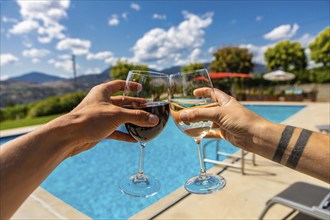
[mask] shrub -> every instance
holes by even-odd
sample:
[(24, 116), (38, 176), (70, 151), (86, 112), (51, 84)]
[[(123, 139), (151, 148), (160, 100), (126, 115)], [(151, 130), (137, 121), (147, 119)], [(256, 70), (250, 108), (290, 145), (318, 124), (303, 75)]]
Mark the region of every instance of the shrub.
[(59, 114), (63, 112), (59, 97), (57, 97), (53, 96), (55, 97), (50, 97), (45, 99), (38, 102), (34, 105), (31, 108), (28, 113), (28, 117), (35, 117), (51, 115), (55, 114)]
[(29, 106), (27, 105), (14, 105), (16, 106), (11, 106), (1, 110), (0, 113), (0, 121), (7, 120), (22, 118), (26, 117), (26, 116), (28, 112)]
[(74, 108), (83, 100), (86, 95), (86, 93), (82, 92), (77, 92), (75, 93), (71, 93), (67, 94), (60, 98), (60, 103), (62, 111), (61, 113), (65, 113), (69, 112)]

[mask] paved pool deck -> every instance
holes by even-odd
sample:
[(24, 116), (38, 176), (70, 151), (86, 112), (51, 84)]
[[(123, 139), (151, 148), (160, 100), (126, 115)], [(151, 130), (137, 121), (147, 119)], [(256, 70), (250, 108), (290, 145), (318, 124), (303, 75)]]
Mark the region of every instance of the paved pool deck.
[[(207, 172), (214, 173), (219, 173), (227, 179), (227, 186), (222, 190), (210, 195), (193, 195), (188, 193), (181, 187), (166, 197), (131, 217), (131, 219), (258, 219), (259, 216), (267, 200), (295, 182), (302, 181), (327, 187), (330, 188), (329, 184), (290, 169), (258, 156), (256, 156), (256, 167), (250, 161), (246, 161), (245, 166), (245, 175), (241, 174), (240, 170), (235, 168), (222, 166), (214, 166)], [(85, 215), (39, 187), (24, 203), (11, 219), (92, 219)], [(315, 131), (318, 131), (317, 125), (330, 125), (330, 103), (297, 103), (279, 102), (273, 103), (269, 102), (245, 102), (242, 104), (293, 105), (306, 105), (306, 107), (282, 123), (304, 128)], [(289, 211), (289, 209), (281, 206), (274, 206), (266, 216), (266, 219), (279, 219), (284, 217)], [(23, 129), (18, 130), (2, 131), (0, 136), (14, 135), (27, 132)], [(240, 161), (233, 162), (228, 160), (228, 162), (240, 164)], [(37, 127), (29, 127), (29, 132)], [(247, 158), (252, 156), (248, 153)]]

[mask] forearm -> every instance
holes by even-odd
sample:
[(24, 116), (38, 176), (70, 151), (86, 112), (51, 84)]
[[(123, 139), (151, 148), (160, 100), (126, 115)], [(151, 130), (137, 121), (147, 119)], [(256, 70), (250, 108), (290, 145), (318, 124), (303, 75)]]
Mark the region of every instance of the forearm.
[(6, 144), (1, 147), (1, 200), (1, 218), (9, 218), (23, 202), (42, 182), (58, 165), (62, 161), (67, 157), (69, 150), (68, 146), (72, 144), (69, 136), (72, 135), (72, 124), (69, 124), (67, 116), (63, 116), (28, 134), (22, 136)]
[(327, 182), (330, 182), (329, 169), (330, 171), (330, 136), (315, 132), (310, 131), (300, 128), (268, 122), (266, 122), (260, 126), (258, 131), (254, 131), (253, 139), (253, 143), (249, 146), (249, 150), (257, 154), (272, 160), (293, 169), (312, 176)]

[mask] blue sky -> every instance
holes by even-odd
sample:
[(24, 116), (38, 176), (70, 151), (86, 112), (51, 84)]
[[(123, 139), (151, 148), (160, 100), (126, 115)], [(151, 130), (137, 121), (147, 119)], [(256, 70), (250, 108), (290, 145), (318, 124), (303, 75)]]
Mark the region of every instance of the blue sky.
[[(78, 75), (99, 73), (119, 60), (125, 60), (132, 63), (140, 63), (145, 64), (152, 68), (159, 70), (175, 65), (184, 65), (195, 62), (211, 62), (213, 51), (225, 46), (238, 46), (248, 48), (254, 55), (254, 62), (263, 64), (263, 53), (278, 42), (284, 40), (298, 41), (305, 47), (323, 30), (329, 26), (330, 14), (330, 1), (307, 0), (303, 1), (208, 1), (101, 1), (40, 0), (36, 1), (27, 1), (1, 0), (1, 80), (32, 71), (39, 71), (62, 77), (72, 77), (71, 55), (76, 54)], [(305, 53), (309, 54), (308, 48)]]

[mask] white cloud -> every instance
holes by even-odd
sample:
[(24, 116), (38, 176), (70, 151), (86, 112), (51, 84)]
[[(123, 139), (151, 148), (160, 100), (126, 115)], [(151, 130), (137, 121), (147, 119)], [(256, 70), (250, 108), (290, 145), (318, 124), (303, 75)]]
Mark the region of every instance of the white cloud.
[(3, 81), (8, 79), (11, 77), (7, 74), (5, 74), (1, 73), (0, 76), (0, 81)]
[(140, 5), (136, 3), (132, 3), (130, 6), (131, 8), (137, 11), (139, 11), (141, 9)]
[(257, 22), (261, 21), (263, 18), (262, 16), (257, 16), (256, 19)]
[(110, 51), (102, 51), (104, 52), (95, 53), (97, 54), (90, 53), (86, 56), (87, 60), (104, 60), (110, 57), (113, 57), (113, 53)]
[(144, 36), (137, 41), (132, 49), (134, 55), (131, 61), (138, 63), (144, 63), (155, 62), (160, 65), (176, 65), (183, 60), (186, 60), (190, 53), (204, 44), (205, 28), (212, 24), (213, 13), (207, 13), (201, 16), (186, 12), (183, 12), (184, 20), (177, 26), (172, 27), (167, 30), (159, 28), (155, 28), (144, 34)]
[(33, 62), (35, 64), (40, 62), (40, 59), (36, 58), (33, 58), (32, 60), (32, 64)]
[(58, 58), (64, 60), (68, 59), (72, 59), (72, 55), (64, 54), (62, 55), (58, 55)]
[(2, 22), (7, 23), (17, 23), (18, 21), (18, 20), (14, 18), (10, 18), (5, 16), (3, 18), (2, 16), (2, 20), (1, 18)]
[(128, 12), (123, 12), (125, 13), (122, 13), (121, 17), (122, 15), (122, 18), (127, 19), (128, 19)]
[(105, 63), (110, 64), (115, 64), (118, 59), (114, 55), (111, 51), (101, 51), (103, 52), (94, 53), (96, 54), (90, 53), (86, 56), (87, 60), (103, 60)]
[(18, 35), (19, 34), (25, 34), (31, 32), (31, 31), (39, 28), (39, 23), (33, 20), (24, 20), (14, 25), (9, 31), (12, 34)]
[(307, 47), (313, 40), (314, 42), (315, 36), (310, 35), (310, 34), (307, 33), (305, 34), (299, 38), (294, 41), (299, 41), (297, 42), (301, 43), (302, 47)]
[[(53, 65), (56, 68), (61, 69), (68, 73), (72, 73), (73, 71), (73, 67), (71, 57), (66, 57), (69, 59), (64, 59), (58, 60), (52, 59), (48, 60), (48, 63)], [(80, 67), (77, 63), (75, 68), (80, 69)]]
[(275, 28), (273, 30), (266, 34), (264, 36), (265, 39), (271, 40), (288, 39), (294, 36), (297, 32), (299, 28), (299, 25), (295, 23), (291, 26), (290, 24), (282, 25)]
[(39, 1), (35, 1), (17, 0), (17, 4), (18, 4), (20, 8), (20, 12), (22, 20), (13, 26), (9, 31), (9, 33), (14, 34), (26, 34), (36, 30), (39, 35), (38, 40), (42, 43), (47, 43), (51, 42), (54, 38), (58, 39), (62, 39), (66, 36), (62, 33), (66, 28), (58, 22), (67, 16), (66, 10), (69, 8), (70, 0), (60, 0), (62, 1), (55, 0)]
[(0, 66), (3, 66), (9, 64), (18, 62), (19, 59), (15, 56), (9, 53), (5, 53), (7, 54), (1, 54), (0, 57)]
[(90, 68), (86, 69), (84, 73), (87, 74), (97, 74), (101, 73), (101, 69), (96, 67), (97, 68)]
[(152, 18), (155, 19), (164, 20), (168, 17), (164, 14), (153, 14)]
[(200, 61), (200, 58), (199, 58), (202, 52), (200, 48), (195, 48), (188, 57), (188, 61), (191, 63), (198, 62)]
[(257, 46), (252, 44), (243, 44), (238, 46), (242, 48), (246, 48), (250, 51), (249, 52), (253, 54), (253, 60), (251, 60), (255, 63), (261, 64), (265, 64), (264, 58), (264, 54), (267, 50), (269, 48), (274, 46), (274, 44), (265, 45), (261, 46)]
[(24, 50), (22, 53), (23, 56), (28, 57), (34, 58), (39, 57), (43, 57), (49, 54), (50, 52), (49, 50), (43, 49), (36, 49), (35, 48), (28, 50)]
[(215, 52), (216, 48), (212, 46), (213, 47), (211, 47), (208, 49), (208, 53), (213, 54)]
[(84, 40), (76, 38), (66, 38), (57, 43), (56, 48), (56, 49), (61, 51), (68, 50), (72, 52), (70, 53), (77, 55), (81, 55), (88, 54), (89, 50), (91, 46), (91, 42), (88, 40)]
[(118, 17), (118, 15), (114, 14), (113, 14), (111, 18), (108, 20), (108, 24), (111, 26), (115, 26), (119, 25), (120, 21)]
[(38, 38), (38, 41), (41, 43), (50, 43), (54, 38), (58, 39), (62, 39), (66, 37), (65, 36), (62, 32), (63, 31), (66, 29), (64, 26), (58, 23), (55, 23), (51, 26), (46, 28), (42, 27), (38, 28), (38, 33), (40, 34)]

